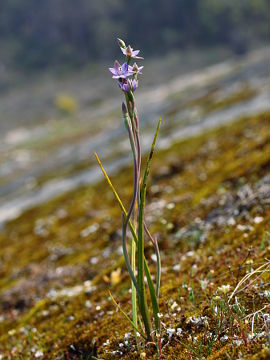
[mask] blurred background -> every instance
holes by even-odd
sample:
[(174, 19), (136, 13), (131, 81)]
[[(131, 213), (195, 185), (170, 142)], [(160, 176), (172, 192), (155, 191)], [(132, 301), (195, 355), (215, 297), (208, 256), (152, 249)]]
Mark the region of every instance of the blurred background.
[(270, 2), (266, 0), (145, 0), (1, 0), (0, 7), (0, 225), (19, 215), (23, 210), (81, 185), (96, 181), (100, 173), (96, 166), (93, 155), (94, 150), (98, 151), (108, 170), (113, 171), (126, 164), (128, 144), (123, 138), (124, 130), (121, 119), (120, 104), (122, 95), (108, 70), (115, 58), (122, 59), (116, 40), (119, 36), (144, 56), (144, 72), (137, 95), (143, 130), (143, 149), (147, 150), (154, 125), (161, 114), (164, 120), (159, 147), (168, 147), (172, 142), (245, 115), (259, 112), (270, 108)]

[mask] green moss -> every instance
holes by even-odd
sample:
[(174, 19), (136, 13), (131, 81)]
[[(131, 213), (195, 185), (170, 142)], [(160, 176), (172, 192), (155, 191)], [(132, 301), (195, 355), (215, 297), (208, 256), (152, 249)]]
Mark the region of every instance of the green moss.
[[(270, 204), (254, 201), (246, 209), (246, 217), (235, 217), (238, 224), (253, 227), (244, 232), (233, 225), (212, 225), (206, 232), (206, 225), (211, 223), (211, 214), (218, 209), (225, 211), (222, 204), (223, 196), (231, 197), (233, 204), (236, 200), (238, 191), (246, 184), (251, 187), (270, 171), (270, 153), (269, 112), (245, 119), (173, 145), (170, 149), (155, 154), (148, 196), (148, 205), (156, 207), (146, 209), (152, 232), (158, 233), (163, 267), (160, 307), (167, 327), (183, 328), (182, 337), (173, 337), (169, 342), (165, 329), (162, 335), (165, 339), (163, 352), (166, 359), (206, 358), (210, 359), (237, 358), (241, 354), (248, 359), (267, 358), (267, 353), (261, 340), (249, 341), (238, 346), (233, 343), (233, 334), (244, 340), (251, 331), (250, 321), (245, 322), (239, 312), (231, 310), (226, 304), (226, 297), (216, 292), (219, 286), (230, 285), (232, 290), (251, 267), (255, 269), (265, 260), (269, 251), (269, 240), (267, 231), (270, 227)], [(109, 288), (125, 311), (130, 312), (130, 295), (127, 290), (130, 286), (123, 260), (117, 251), (122, 243), (118, 231), (121, 227), (121, 213), (104, 181), (92, 186), (79, 189), (26, 212), (19, 218), (7, 224), (0, 236), (1, 289), (4, 299), (0, 305), (1, 312), (6, 316), (0, 327), (0, 345), (2, 353), (10, 359), (31, 358), (33, 346), (43, 351), (45, 359), (83, 358), (90, 356), (107, 359), (115, 358), (112, 352), (119, 349), (119, 343), (124, 341), (124, 334), (131, 329), (109, 299), (108, 292)], [(239, 292), (238, 301), (245, 310), (246, 316), (263, 307), (266, 300), (251, 286)], [(126, 205), (130, 197), (132, 173), (128, 168), (111, 177)], [(209, 332), (222, 335), (226, 328), (231, 329), (228, 342), (203, 336)], [(114, 287), (110, 282), (110, 273), (119, 266), (122, 270), (120, 283)], [(196, 326), (188, 321), (191, 316), (207, 316), (207, 324)], [(52, 289), (56, 291), (63, 289), (73, 289), (75, 295), (63, 294), (54, 298), (48, 295)], [(139, 359), (139, 353), (123, 347), (123, 359)], [(81, 286), (91, 279), (93, 290), (83, 289), (76, 293), (76, 286)], [(223, 310), (223, 317), (218, 317), (213, 310), (217, 303)], [(146, 348), (147, 359), (154, 359), (154, 349)], [(257, 223), (251, 222), (255, 216), (263, 216), (263, 221)], [(269, 277), (267, 273), (261, 275), (261, 281), (269, 282)], [(201, 281), (206, 281), (207, 287), (202, 291)], [(259, 319), (254, 326), (259, 331), (261, 324)], [(150, 268), (153, 273), (156, 265), (150, 261)], [(147, 245), (147, 258), (151, 253), (151, 246)], [(175, 300), (178, 305), (177, 309), (170, 308)], [(175, 264), (181, 264), (180, 270), (174, 270)], [(102, 346), (109, 339), (109, 346)], [(222, 300), (214, 300), (217, 294)]]

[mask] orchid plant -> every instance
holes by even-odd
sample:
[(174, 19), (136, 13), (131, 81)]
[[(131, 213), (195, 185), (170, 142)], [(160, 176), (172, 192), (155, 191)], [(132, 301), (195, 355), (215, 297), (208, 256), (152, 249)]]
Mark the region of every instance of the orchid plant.
[[(148, 177), (157, 137), (159, 131), (161, 120), (159, 120), (142, 179), (141, 176), (141, 150), (139, 128), (139, 119), (136, 107), (134, 94), (138, 86), (138, 76), (142, 74), (143, 66), (139, 66), (135, 63), (131, 64), (133, 59), (142, 60), (143, 58), (138, 56), (140, 50), (133, 50), (130, 45), (126, 46), (123, 40), (118, 39), (118, 43), (122, 52), (125, 57), (125, 61), (122, 65), (116, 60), (113, 67), (109, 69), (124, 95), (125, 100), (122, 104), (122, 111), (124, 123), (128, 133), (133, 159), (134, 176), (133, 191), (131, 202), (127, 212), (121, 200), (96, 153), (95, 155), (103, 173), (109, 185), (113, 192), (122, 211), (122, 245), (125, 262), (130, 276), (132, 288), (132, 319), (124, 312), (112, 297), (114, 303), (133, 326), (136, 337), (139, 333), (146, 341), (155, 341), (160, 355), (161, 352), (160, 339), (160, 335), (159, 303), (158, 305), (161, 273), (161, 265), (160, 256), (157, 239), (153, 237), (148, 229), (144, 219), (145, 204), (147, 181)], [(153, 282), (144, 252), (145, 248), (145, 233), (153, 246), (156, 255), (157, 263), (155, 282)], [(128, 246), (128, 227), (131, 235), (131, 246)], [(148, 288), (151, 301), (147, 300), (147, 289)], [(144, 280), (146, 276), (147, 282), (147, 287)]]

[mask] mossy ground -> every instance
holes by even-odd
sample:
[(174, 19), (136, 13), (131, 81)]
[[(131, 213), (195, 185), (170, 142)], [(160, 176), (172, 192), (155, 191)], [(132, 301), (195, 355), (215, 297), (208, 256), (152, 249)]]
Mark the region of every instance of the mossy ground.
[[(158, 236), (162, 260), (162, 276), (160, 310), (163, 315), (162, 342), (164, 359), (234, 359), (238, 358), (255, 359), (266, 359), (270, 357), (269, 340), (269, 271), (254, 273), (251, 272), (268, 261), (270, 246), (270, 112), (243, 119), (234, 123), (176, 144), (167, 150), (158, 152), (154, 157), (147, 200), (146, 219), (152, 232)], [(52, 359), (139, 359), (142, 352), (146, 354), (146, 359), (155, 359), (155, 350), (151, 345), (134, 349), (133, 335), (126, 341), (125, 334), (132, 331), (126, 321), (113, 305), (108, 294), (109, 289), (124, 309), (130, 313), (130, 284), (121, 254), (121, 213), (105, 181), (92, 186), (77, 190), (26, 212), (19, 218), (7, 224), (0, 234), (0, 287), (1, 291), (0, 350), (3, 359), (31, 359), (35, 358)], [(111, 177), (125, 204), (129, 201), (132, 190), (132, 171), (128, 168)], [(229, 298), (233, 290), (246, 274), (251, 275), (230, 302)], [(152, 249), (150, 243), (145, 250), (151, 269), (155, 270), (155, 263), (151, 259)], [(167, 328), (180, 330), (170, 338), (167, 332)], [(122, 270), (120, 276), (111, 276), (118, 267)], [(231, 285), (225, 289), (221, 285)]]

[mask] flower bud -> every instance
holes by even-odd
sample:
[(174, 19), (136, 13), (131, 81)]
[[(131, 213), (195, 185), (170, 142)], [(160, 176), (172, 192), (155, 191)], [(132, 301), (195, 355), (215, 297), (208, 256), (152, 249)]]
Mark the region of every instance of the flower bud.
[(120, 48), (124, 48), (125, 50), (126, 46), (125, 43), (122, 39), (118, 38), (117, 39), (118, 43), (120, 47)]
[(132, 70), (134, 73), (138, 73), (139, 69), (136, 63), (134, 63)]
[(122, 111), (124, 115), (128, 113), (126, 106), (124, 102), (122, 102)]
[(132, 57), (133, 54), (131, 46), (129, 45), (126, 49), (126, 56), (128, 57)]

